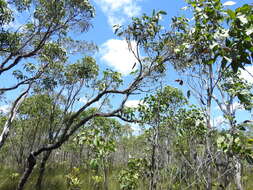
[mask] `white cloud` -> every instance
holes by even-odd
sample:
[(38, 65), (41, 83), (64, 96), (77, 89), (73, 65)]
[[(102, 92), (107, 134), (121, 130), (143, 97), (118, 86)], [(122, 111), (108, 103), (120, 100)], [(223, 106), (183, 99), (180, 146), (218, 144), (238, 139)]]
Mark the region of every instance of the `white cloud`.
[(126, 15), (129, 17), (133, 17), (137, 15), (141, 12), (141, 8), (137, 6), (133, 5), (135, 4), (130, 4), (129, 6), (125, 6), (123, 9), (123, 11), (125, 14)]
[[(112, 67), (117, 71), (125, 75), (129, 74), (129, 73), (134, 70), (132, 69), (134, 65), (137, 61), (133, 54), (129, 51), (127, 42), (124, 40), (111, 39), (101, 45), (101, 60), (105, 62), (108, 65)], [(134, 47), (134, 43), (133, 42), (132, 47)]]
[(127, 102), (126, 100), (125, 106), (128, 107), (133, 108), (137, 108), (139, 104), (143, 104), (144, 103), (140, 100), (128, 100)]
[(4, 105), (0, 106), (0, 113), (7, 114), (10, 110), (10, 105)]
[(232, 1), (226, 1), (226, 2), (222, 4), (225, 6), (231, 6), (236, 4), (236, 2)]
[(104, 13), (108, 18), (108, 24), (109, 22), (110, 26), (113, 26), (117, 24), (122, 25), (128, 19), (134, 16), (136, 16), (141, 12), (141, 8), (138, 4), (137, 6), (137, 1), (141, 1), (139, 0), (94, 0), (101, 8)]
[(245, 67), (245, 70), (242, 70), (241, 68), (241, 76), (239, 76), (250, 83), (253, 83), (253, 65)]
[(109, 25), (113, 27), (113, 26), (118, 24), (119, 25), (124, 25), (122, 24), (126, 21), (125, 20), (124, 18), (116, 17), (112, 15), (109, 15), (108, 18), (108, 23), (111, 24)]

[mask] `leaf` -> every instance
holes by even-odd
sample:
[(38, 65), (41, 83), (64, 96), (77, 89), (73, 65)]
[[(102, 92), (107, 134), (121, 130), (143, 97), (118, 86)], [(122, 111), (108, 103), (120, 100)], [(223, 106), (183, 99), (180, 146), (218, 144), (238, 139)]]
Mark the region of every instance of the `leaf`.
[(242, 125), (239, 125), (238, 128), (239, 130), (244, 131), (247, 129)]
[(166, 15), (168, 14), (166, 12), (161, 10), (162, 11), (157, 12), (159, 13), (157, 14)]
[(187, 92), (187, 98), (189, 99), (191, 95), (191, 91), (189, 89)]
[(246, 29), (246, 33), (247, 35), (251, 35), (253, 32), (253, 27)]
[(248, 142), (249, 144), (253, 144), (253, 139), (248, 139)]
[(224, 58), (223, 58), (221, 62), (221, 66), (222, 70), (224, 70), (226, 66), (228, 61)]
[(238, 69), (238, 67), (239, 67), (237, 63), (233, 61), (231, 64), (232, 69), (234, 73), (237, 73)]
[(229, 15), (231, 19), (235, 19), (236, 17), (236, 16), (235, 12), (230, 9), (229, 9), (226, 11), (228, 15)]
[(237, 18), (244, 24), (248, 23), (248, 20), (246, 16), (244, 15), (238, 15)]

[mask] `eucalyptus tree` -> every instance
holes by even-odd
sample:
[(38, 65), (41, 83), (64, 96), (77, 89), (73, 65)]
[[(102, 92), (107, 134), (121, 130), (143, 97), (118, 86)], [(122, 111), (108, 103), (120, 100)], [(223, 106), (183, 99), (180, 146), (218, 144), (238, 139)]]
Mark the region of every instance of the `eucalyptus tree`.
[(87, 144), (91, 150), (92, 154), (89, 161), (90, 162), (90, 166), (95, 172), (93, 178), (95, 185), (95, 189), (99, 187), (98, 183), (102, 181), (103, 183), (103, 189), (108, 190), (109, 188), (109, 169), (113, 170), (112, 163), (112, 153), (116, 151), (118, 137), (121, 136), (121, 132), (123, 127), (117, 120), (113, 119), (103, 118), (99, 117), (95, 118), (88, 123), (87, 126), (80, 131), (75, 139), (81, 144)]
[(164, 153), (167, 157), (167, 148), (165, 152), (162, 149), (162, 144), (164, 139), (168, 140), (166, 135), (172, 126), (168, 125), (168, 120), (174, 116), (179, 108), (186, 104), (186, 100), (183, 95), (182, 92), (175, 88), (168, 86), (163, 88), (156, 91), (154, 95), (150, 95), (143, 99), (140, 105), (135, 109), (136, 113), (137, 122), (145, 127), (145, 135), (144, 135), (147, 147), (146, 148), (147, 150), (145, 158), (148, 164), (148, 168), (146, 168), (146, 172), (149, 177), (149, 189), (152, 190), (157, 189), (160, 183), (160, 172), (161, 168), (165, 167), (165, 163), (162, 163), (164, 159), (162, 157)]
[[(76, 44), (75, 47), (80, 47), (87, 50), (93, 44), (72, 39), (70, 34), (74, 29), (83, 32), (87, 30), (91, 24), (90, 21), (94, 16), (94, 9), (89, 1), (73, 0), (75, 1), (63, 0), (60, 1), (56, 0), (51, 1), (41, 0), (12, 0), (10, 1), (0, 0), (1, 12), (0, 51), (1, 60), (0, 67), (0, 73), (1, 79), (7, 82), (1, 83), (0, 90), (1, 96), (5, 95), (13, 103), (10, 109), (8, 118), (2, 130), (0, 138), (0, 146), (1, 148), (9, 133), (10, 128), (20, 105), (28, 94), (33, 83), (40, 78), (42, 74), (48, 66), (56, 62), (64, 64), (68, 57), (70, 52), (67, 52), (66, 47), (69, 43)], [(19, 95), (15, 97), (9, 97), (10, 91), (14, 91)], [(25, 89), (22, 93), (20, 89)]]
[[(253, 10), (252, 5), (246, 4), (234, 10), (229, 9), (224, 6), (220, 0), (187, 0), (188, 6), (183, 8), (190, 10), (194, 19), (189, 19), (184, 16), (180, 16), (172, 18), (172, 24), (170, 28), (165, 29), (160, 25), (154, 25), (159, 18), (154, 11), (151, 17), (144, 15), (140, 18), (134, 19), (132, 24), (126, 30), (127, 34), (130, 34), (130, 39), (139, 39), (144, 42), (145, 51), (152, 55), (156, 55), (156, 62), (160, 65), (158, 69), (165, 70), (164, 60), (170, 61), (176, 70), (189, 76), (188, 78), (191, 91), (186, 92), (189, 97), (193, 93), (199, 101), (202, 108), (205, 113), (205, 119), (209, 135), (206, 136), (206, 155), (210, 163), (207, 167), (207, 178), (206, 189), (212, 189), (213, 171), (211, 164), (214, 160), (215, 146), (216, 142), (212, 140), (210, 136), (213, 130), (212, 123), (212, 109), (214, 101), (218, 103), (216, 94), (223, 79), (227, 77), (225, 73), (230, 68), (234, 73), (239, 74), (239, 69), (246, 70), (246, 66), (252, 64), (253, 33), (252, 28), (253, 24), (252, 15)], [(233, 94), (233, 99), (238, 98), (241, 104), (251, 106), (251, 95), (242, 93), (238, 91)], [(242, 190), (241, 183), (236, 180), (237, 188)], [(184, 81), (180, 79), (180, 84), (183, 85)], [(162, 10), (160, 14), (165, 14)], [(241, 171), (236, 169), (237, 173)], [(122, 35), (122, 33), (117, 34)]]
[[(163, 73), (156, 61), (156, 56), (147, 54), (139, 55), (145, 49), (143, 40), (135, 39), (130, 40), (127, 38), (129, 44), (129, 48), (136, 58), (136, 71), (131, 73), (128, 81), (126, 82), (122, 79), (121, 74), (108, 69), (100, 72), (95, 60), (89, 56), (85, 56), (73, 63), (69, 60), (64, 60), (64, 66), (61, 61), (56, 61), (44, 68), (43, 72), (38, 79), (34, 81), (33, 88), (33, 93), (49, 93), (50, 96), (54, 94), (55, 100), (63, 113), (58, 124), (59, 128), (59, 132), (52, 142), (46, 142), (40, 146), (33, 149), (29, 154), (27, 158), (25, 170), (18, 184), (17, 190), (23, 189), (36, 164), (37, 159), (40, 155), (54, 150), (60, 147), (82, 127), (93, 118), (100, 117), (117, 117), (126, 121), (128, 121), (123, 112), (124, 104), (131, 95), (142, 92), (150, 87), (147, 83), (151, 82)], [(115, 95), (119, 96), (119, 103), (111, 107), (109, 102)], [(89, 107), (99, 107), (93, 112), (83, 114)], [(86, 100), (84, 103), (79, 101), (79, 100), (85, 96)], [(154, 24), (155, 25), (159, 24), (157, 19)], [(136, 47), (131, 46), (131, 44), (136, 44)], [(155, 38), (156, 36), (150, 37)]]
[[(174, 51), (177, 58), (173, 61), (176, 69), (187, 75), (190, 87), (202, 106), (206, 116), (207, 125), (209, 130), (213, 127), (211, 122), (213, 102), (215, 101), (219, 106), (225, 118), (229, 120), (229, 125), (232, 130), (236, 128), (235, 119), (235, 110), (233, 110), (234, 101), (237, 96), (240, 103), (245, 105), (249, 108), (251, 105), (251, 94), (249, 90), (249, 86), (235, 75), (239, 75), (238, 68), (245, 69), (246, 64), (252, 64), (252, 34), (251, 29), (253, 24), (251, 16), (252, 12), (252, 6), (246, 4), (234, 10), (226, 9), (219, 0), (211, 1), (206, 1), (188, 1), (189, 5), (188, 8), (193, 11), (194, 19), (193, 23), (185, 17), (175, 17), (173, 20), (174, 33), (168, 33), (168, 36), (179, 36), (169, 41), (174, 44)], [(235, 169), (235, 181), (238, 189), (243, 189), (241, 182), (241, 166), (234, 151), (234, 159), (237, 160), (234, 165)], [(207, 137), (207, 149), (210, 159), (213, 151), (214, 143)], [(212, 170), (209, 166), (208, 189), (212, 188)], [(233, 77), (227, 74), (230, 68), (235, 73)], [(231, 85), (225, 84), (228, 80), (233, 81), (235, 86)], [(222, 82), (226, 87), (226, 93), (220, 86)], [(228, 99), (225, 98), (227, 92)], [(216, 94), (220, 91), (220, 95)]]

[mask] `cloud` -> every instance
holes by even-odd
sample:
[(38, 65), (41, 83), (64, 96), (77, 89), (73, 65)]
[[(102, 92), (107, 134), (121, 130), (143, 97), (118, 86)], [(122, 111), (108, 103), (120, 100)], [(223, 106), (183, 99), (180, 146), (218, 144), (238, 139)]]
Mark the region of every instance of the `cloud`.
[[(127, 42), (124, 40), (111, 39), (102, 44), (101, 49), (101, 60), (105, 62), (107, 65), (112, 67), (117, 71), (123, 74), (124, 75), (128, 75), (134, 69), (132, 69), (134, 65), (137, 61), (133, 54), (129, 51)], [(133, 42), (132, 47), (134, 47), (134, 43)]]
[(10, 110), (10, 105), (4, 105), (0, 106), (0, 113), (7, 114)]
[(231, 6), (236, 4), (236, 2), (232, 1), (226, 1), (226, 2), (222, 4), (225, 6)]
[(245, 67), (245, 70), (240, 69), (242, 70), (240, 70), (241, 72), (241, 73), (240, 77), (252, 84), (253, 82), (253, 65)]
[(140, 11), (141, 13), (141, 7), (136, 3), (141, 0), (94, 0), (99, 7), (101, 8), (104, 13), (108, 18), (108, 24), (109, 22), (110, 26), (113, 26), (117, 24), (121, 25), (125, 23), (127, 19), (139, 15)]
[(143, 104), (143, 101), (139, 100), (128, 100), (127, 102), (126, 100), (125, 106), (128, 107), (133, 108), (137, 108), (139, 104)]

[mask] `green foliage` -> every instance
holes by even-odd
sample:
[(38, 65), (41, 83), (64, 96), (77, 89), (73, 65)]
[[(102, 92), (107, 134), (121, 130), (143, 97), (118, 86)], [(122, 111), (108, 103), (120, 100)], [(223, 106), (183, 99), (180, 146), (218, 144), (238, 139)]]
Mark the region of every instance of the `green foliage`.
[[(171, 48), (174, 48), (174, 51), (176, 58), (183, 59), (180, 61), (183, 65), (183, 60), (186, 61), (185, 65), (200, 64), (212, 64), (221, 59), (223, 69), (230, 65), (235, 73), (238, 71), (238, 68), (243, 68), (245, 64), (251, 64), (252, 50), (253, 45), (252, 42), (252, 29), (253, 25), (252, 18), (252, 5), (245, 4), (235, 10), (225, 9), (220, 0), (207, 1), (205, 0), (198, 1), (192, 0), (188, 1), (189, 7), (193, 13), (194, 16), (193, 25), (188, 18), (182, 17), (174, 17), (172, 26), (175, 30), (175, 33), (168, 32), (165, 40), (173, 44)], [(170, 39), (172, 35), (174, 39)], [(178, 62), (178, 59), (174, 62)]]
[(70, 85), (75, 83), (81, 79), (86, 79), (87, 81), (95, 78), (98, 74), (98, 65), (97, 65), (95, 60), (91, 57), (87, 57), (89, 56), (85, 57), (73, 64), (68, 65), (66, 68), (65, 74), (66, 78), (66, 83)]
[(252, 64), (253, 50), (253, 16), (252, 18), (253, 10), (253, 5), (245, 4), (243, 6), (238, 8), (234, 11), (233, 11), (229, 9), (225, 11), (229, 14), (226, 20), (230, 27), (229, 32), (229, 36), (226, 40), (226, 45), (229, 49), (230, 50), (229, 54), (231, 59), (232, 59), (231, 64), (233, 71), (237, 71), (240, 66), (242, 69), (245, 64)]
[(252, 84), (248, 83), (245, 79), (240, 78), (240, 71), (237, 72), (239, 73), (234, 73), (228, 70), (223, 72), (223, 78), (220, 85), (221, 85), (222, 90), (226, 91), (232, 97), (238, 97), (239, 100), (246, 110), (251, 110), (253, 105), (252, 101), (253, 99), (253, 95), (251, 91), (252, 89)]
[(245, 159), (248, 163), (252, 165), (253, 163), (253, 159), (252, 150), (250, 147), (250, 139), (245, 136), (241, 133), (237, 132), (238, 133), (223, 133), (217, 137), (217, 148), (222, 151), (226, 153), (231, 156), (238, 156), (242, 159)]
[[(74, 29), (80, 29), (82, 32), (87, 30), (90, 25), (90, 21), (94, 16), (94, 9), (88, 0), (62, 0), (58, 1), (36, 0), (16, 0), (8, 1), (0, 0), (0, 7), (1, 11), (0, 20), (1, 27), (0, 38), (0, 54), (2, 62), (0, 70), (0, 74), (10, 71), (17, 80), (14, 81), (13, 88), (4, 88), (3, 93), (7, 90), (14, 90), (20, 86), (34, 81), (42, 83), (46, 89), (52, 90), (53, 87), (57, 86), (60, 82), (55, 79), (57, 77), (61, 79), (64, 65), (67, 62), (70, 51), (74, 50), (88, 44), (87, 42), (74, 40), (70, 37), (69, 33)], [(74, 65), (78, 65), (78, 77), (87, 79), (96, 76), (98, 71), (94, 59), (85, 55), (83, 59)], [(9, 24), (16, 21), (15, 15), (23, 15), (26, 19), (22, 26), (15, 28), (10, 27)], [(89, 48), (82, 48), (88, 51), (96, 49), (95, 46), (88, 45)], [(67, 41), (72, 42), (72, 46), (66, 47)], [(30, 58), (28, 63), (25, 61), (21, 61), (26, 58)], [(17, 14), (13, 15), (12, 11), (16, 11)], [(76, 74), (72, 70), (72, 75)], [(63, 80), (62, 78), (61, 83), (62, 85)]]
[(119, 134), (120, 136), (121, 127), (120, 123), (114, 119), (110, 119), (99, 117), (93, 119), (85, 129), (80, 132), (75, 139), (79, 144), (83, 145), (87, 145), (92, 152), (92, 156), (89, 161), (89, 167), (93, 171), (92, 180), (95, 186), (97, 186), (104, 182), (108, 176), (107, 170), (109, 166), (110, 162), (109, 163), (109, 158), (112, 153), (116, 151), (116, 139)]
[(132, 158), (128, 161), (127, 166), (127, 168), (122, 170), (120, 173), (119, 179), (120, 185), (120, 189), (125, 190), (136, 190), (139, 184), (141, 179), (142, 179), (146, 169), (147, 169), (147, 162), (145, 159), (137, 158)]
[(81, 184), (80, 176), (80, 172), (79, 168), (74, 167), (71, 172), (67, 175), (66, 174), (67, 186), (68, 190), (81, 190), (82, 182)]
[(109, 87), (113, 89), (118, 89), (121, 84), (123, 84), (122, 75), (121, 73), (113, 71), (110, 69), (105, 69), (107, 70), (103, 71), (103, 76), (101, 80), (97, 81), (97, 83), (96, 85), (99, 91), (103, 91), (108, 89)]
[[(164, 64), (168, 59), (169, 55), (162, 50), (166, 47), (166, 45), (161, 38), (162, 25), (160, 23), (161, 17), (167, 14), (163, 11), (159, 11), (157, 12), (154, 10), (151, 16), (144, 14), (141, 18), (136, 17), (132, 19), (132, 23), (126, 27), (119, 26), (115, 26), (115, 33), (120, 37), (125, 37), (127, 41), (130, 45), (132, 42), (136, 42), (137, 46), (145, 52), (147, 56), (141, 58), (142, 64), (140, 70), (144, 70), (150, 67), (152, 69), (145, 71), (148, 72), (153, 71), (159, 75), (160, 74), (165, 72), (166, 68)], [(138, 73), (139, 70), (131, 72), (133, 74)], [(134, 53), (136, 53), (137, 57), (140, 55), (138, 51)]]
[(142, 123), (150, 124), (156, 120), (156, 119), (160, 119), (162, 123), (166, 118), (167, 118), (174, 115), (174, 112), (180, 107), (181, 107), (186, 104), (186, 100), (181, 91), (176, 88), (170, 87), (171, 86), (167, 86), (162, 89), (163, 90), (157, 91), (155, 95), (151, 95), (145, 98), (144, 99), (142, 104), (138, 106), (139, 116), (140, 117)]
[(6, 1), (5, 0), (1, 0), (0, 3), (0, 25), (3, 26), (9, 23), (13, 20), (12, 13), (12, 12), (7, 5), (8, 5)]

